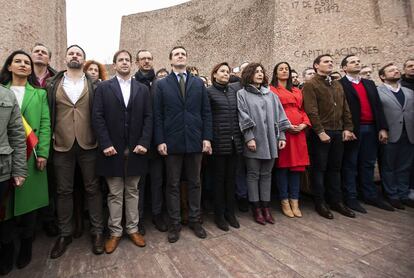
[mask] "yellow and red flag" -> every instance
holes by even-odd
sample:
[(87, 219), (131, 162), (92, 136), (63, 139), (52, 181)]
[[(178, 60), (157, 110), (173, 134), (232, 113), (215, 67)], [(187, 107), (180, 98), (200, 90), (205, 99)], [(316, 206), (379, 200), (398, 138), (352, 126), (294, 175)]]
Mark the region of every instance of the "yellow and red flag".
[(38, 139), (36, 135), (29, 124), (28, 124), (26, 120), (22, 115), (22, 119), (26, 137), (27, 153), (27, 158), (28, 160), (30, 156), (33, 151), (35, 152), (35, 146), (37, 145), (38, 141)]

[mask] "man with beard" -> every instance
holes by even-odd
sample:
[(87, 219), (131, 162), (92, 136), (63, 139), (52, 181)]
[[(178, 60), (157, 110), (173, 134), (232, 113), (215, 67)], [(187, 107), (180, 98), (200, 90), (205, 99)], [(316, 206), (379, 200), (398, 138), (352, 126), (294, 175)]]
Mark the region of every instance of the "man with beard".
[(378, 87), (379, 95), (384, 109), (385, 117), (389, 126), (389, 135), (388, 144), (383, 146), (381, 161), (381, 175), (384, 188), (389, 201), (394, 208), (400, 209), (404, 209), (404, 205), (414, 208), (414, 201), (409, 198), (409, 186), (410, 172), (414, 157), (414, 93), (411, 89), (401, 86), (400, 82), (401, 74), (397, 66), (390, 62), (379, 70), (379, 77), (384, 83)]
[(388, 211), (393, 211), (394, 209), (382, 200), (374, 182), (374, 170), (378, 152), (379, 144), (386, 144), (388, 139), (388, 125), (386, 121), (383, 109), (376, 86), (374, 82), (360, 77), (359, 74), (361, 67), (360, 58), (354, 55), (348, 55), (341, 61), (341, 66), (346, 74), (340, 81), (344, 90), (351, 113), (354, 127), (354, 132), (357, 138), (356, 140), (344, 143), (344, 153), (342, 169), (342, 184), (344, 192), (345, 203), (350, 209), (363, 213), (367, 212), (359, 203), (357, 197), (357, 183), (361, 186), (363, 198), (366, 203)]
[(109, 218), (108, 222), (110, 237), (105, 244), (106, 253), (112, 253), (117, 247), (123, 233), (122, 221), (123, 209), (125, 210), (125, 229), (135, 246), (145, 247), (145, 241), (138, 231), (139, 214), (138, 210), (139, 196), (138, 184), (141, 176), (146, 173), (147, 163), (146, 154), (151, 142), (152, 130), (152, 107), (148, 88), (130, 77), (132, 55), (126, 50), (120, 50), (115, 53), (113, 60), (113, 66), (116, 72), (116, 77), (98, 84), (95, 94), (93, 109), (93, 127), (99, 143), (100, 152), (97, 161), (97, 174), (106, 178), (109, 190), (108, 198)]
[(51, 252), (50, 258), (54, 259), (63, 255), (72, 239), (73, 191), (75, 166), (77, 162), (80, 167), (83, 178), (88, 206), (89, 216), (91, 224), (92, 246), (93, 253), (100, 254), (104, 253), (103, 236), (102, 193), (98, 177), (95, 173), (95, 165), (97, 149), (97, 143), (91, 125), (91, 116), (94, 93), (92, 81), (83, 71), (83, 67), (85, 60), (85, 52), (79, 45), (72, 45), (67, 48), (66, 55), (66, 70), (60, 72), (48, 80), (46, 86), (51, 117), (53, 156), (53, 163), (56, 180), (57, 200), (57, 215), (60, 234)]
[(192, 75), (186, 70), (187, 52), (183, 46), (176, 46), (170, 52), (169, 57), (172, 68), (171, 74), (157, 82), (154, 100), (154, 130), (155, 142), (158, 152), (165, 157), (167, 176), (167, 183), (166, 196), (168, 213), (170, 218), (168, 233), (168, 241), (172, 243), (178, 241), (180, 234), (180, 180), (183, 171), (188, 182), (187, 192), (189, 207), (189, 226), (198, 238), (205, 238), (207, 235), (200, 223), (200, 203), (201, 193), (200, 176), (202, 153), (211, 154), (212, 120), (208, 95), (204, 85), (201, 79)]
[[(151, 194), (152, 216), (153, 222), (155, 226), (159, 231), (164, 232), (168, 230), (162, 215), (163, 193), (162, 187), (163, 181), (163, 159), (155, 149), (150, 149), (149, 152), (150, 159), (149, 164), (149, 171), (151, 186)], [(135, 80), (145, 85), (153, 92), (155, 85), (155, 74), (153, 64), (153, 55), (147, 50), (138, 50), (136, 57), (136, 65), (138, 66), (138, 70), (135, 75)], [(141, 176), (139, 183), (139, 219), (138, 230), (141, 235), (145, 235), (145, 229), (143, 216), (144, 216), (146, 184), (145, 176)]]

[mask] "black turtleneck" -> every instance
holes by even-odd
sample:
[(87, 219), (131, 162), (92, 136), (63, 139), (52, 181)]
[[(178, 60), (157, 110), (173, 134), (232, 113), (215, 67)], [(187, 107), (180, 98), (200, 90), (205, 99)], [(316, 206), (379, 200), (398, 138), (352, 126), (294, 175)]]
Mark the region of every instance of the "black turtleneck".
[(405, 75), (402, 75), (401, 86), (406, 87), (414, 91), (414, 78), (410, 78)]
[(213, 85), (216, 89), (221, 91), (223, 92), (227, 92), (227, 84), (225, 85), (219, 83), (215, 81), (213, 81)]

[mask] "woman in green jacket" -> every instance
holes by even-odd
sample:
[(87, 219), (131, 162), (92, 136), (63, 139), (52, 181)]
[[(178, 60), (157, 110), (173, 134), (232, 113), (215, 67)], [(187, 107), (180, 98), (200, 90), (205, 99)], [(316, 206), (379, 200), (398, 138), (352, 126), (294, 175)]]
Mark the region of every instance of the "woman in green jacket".
[(11, 89), (15, 95), (19, 104), (22, 115), (38, 139), (38, 141), (32, 152), (28, 145), (27, 159), (28, 175), (24, 183), (21, 187), (14, 187), (11, 192), (5, 219), (1, 222), (0, 229), (0, 240), (2, 244), (0, 259), (0, 274), (4, 274), (10, 272), (13, 266), (14, 250), (13, 238), (17, 231), (16, 226), (22, 227), (21, 233), (18, 234), (21, 242), (16, 264), (17, 268), (22, 268), (30, 263), (32, 254), (32, 243), (34, 235), (36, 222), (36, 210), (47, 205), (48, 205), (48, 185), (46, 167), (51, 137), (50, 118), (47, 100), (47, 95), (45, 90), (35, 87), (34, 82), (33, 63), (30, 56), (23, 51), (19, 50), (14, 52), (7, 58), (3, 67), (0, 72), (0, 83)]

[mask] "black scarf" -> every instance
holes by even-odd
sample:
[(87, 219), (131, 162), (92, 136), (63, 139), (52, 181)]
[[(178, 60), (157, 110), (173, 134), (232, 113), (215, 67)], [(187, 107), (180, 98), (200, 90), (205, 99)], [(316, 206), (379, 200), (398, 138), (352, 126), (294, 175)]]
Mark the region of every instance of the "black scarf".
[(151, 84), (155, 78), (155, 73), (153, 69), (144, 74), (144, 73), (140, 71), (140, 70), (136, 72), (135, 77), (135, 79), (139, 82), (144, 84), (148, 86), (149, 89), (151, 86)]

